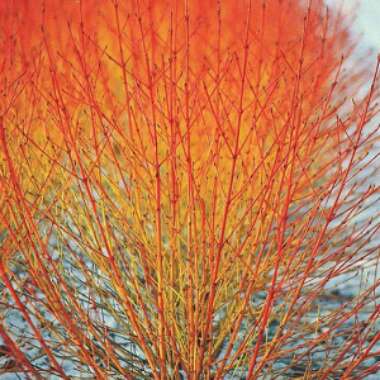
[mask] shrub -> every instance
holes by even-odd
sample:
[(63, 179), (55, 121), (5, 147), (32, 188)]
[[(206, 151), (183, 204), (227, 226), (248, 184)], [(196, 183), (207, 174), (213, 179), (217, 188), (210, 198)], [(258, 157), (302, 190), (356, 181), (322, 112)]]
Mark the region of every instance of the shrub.
[[(20, 0), (1, 3), (1, 120), (0, 135), (1, 211), (1, 325), (3, 372), (34, 378), (228, 379), (295, 378), (362, 378), (379, 370), (378, 295), (379, 280), (365, 281), (351, 295), (341, 291), (350, 273), (375, 264), (379, 253), (379, 186), (372, 183), (378, 169), (377, 81), (378, 63), (372, 79), (353, 54), (354, 46), (348, 29), (351, 20), (339, 12), (330, 13), (322, 1), (283, 0), (219, 1), (96, 1)], [(370, 82), (372, 87), (361, 97), (357, 94)]]

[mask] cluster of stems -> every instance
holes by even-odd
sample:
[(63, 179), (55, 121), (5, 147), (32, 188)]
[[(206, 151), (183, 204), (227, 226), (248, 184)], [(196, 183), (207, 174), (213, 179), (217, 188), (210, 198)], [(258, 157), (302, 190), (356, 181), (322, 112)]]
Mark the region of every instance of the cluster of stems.
[(355, 58), (348, 16), (329, 10), (322, 0), (161, 0), (78, 0), (9, 0), (0, 3), (0, 372), (28, 379), (288, 379), (361, 379), (380, 371), (379, 295), (380, 281), (375, 272), (379, 255), (379, 164), (378, 73), (380, 60), (369, 69)]

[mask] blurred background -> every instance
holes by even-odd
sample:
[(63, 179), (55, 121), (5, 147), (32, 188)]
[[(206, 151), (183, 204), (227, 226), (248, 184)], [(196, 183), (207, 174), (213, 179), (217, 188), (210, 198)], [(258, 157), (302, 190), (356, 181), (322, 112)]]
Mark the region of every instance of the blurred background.
[(354, 31), (362, 35), (362, 44), (359, 49), (371, 50), (368, 53), (373, 57), (374, 61), (380, 52), (380, 0), (326, 0), (326, 2), (329, 6), (336, 7), (342, 7), (343, 11), (349, 13), (355, 12), (357, 17), (354, 23)]
[[(380, 0), (362, 0), (358, 6), (358, 15), (357, 19), (355, 23), (355, 27), (359, 32), (363, 34), (363, 43), (367, 44), (370, 49), (372, 49), (372, 53), (375, 57), (380, 51)], [(356, 1), (352, 0), (346, 0), (347, 7), (351, 6), (355, 6)]]

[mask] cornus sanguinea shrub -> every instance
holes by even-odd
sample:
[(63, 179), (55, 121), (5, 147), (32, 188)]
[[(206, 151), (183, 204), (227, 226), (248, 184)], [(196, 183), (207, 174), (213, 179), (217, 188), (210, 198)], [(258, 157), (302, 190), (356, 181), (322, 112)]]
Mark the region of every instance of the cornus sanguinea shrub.
[(0, 248), (0, 317), (0, 361), (3, 374), (35, 379), (361, 379), (380, 371), (378, 277), (357, 279), (353, 292), (344, 292), (347, 280), (367, 267), (374, 268), (379, 257), (379, 189), (376, 179), (378, 164), (377, 74), (378, 64), (356, 59), (347, 16), (329, 10), (321, 0), (182, 1), (10, 0), (0, 2)]

